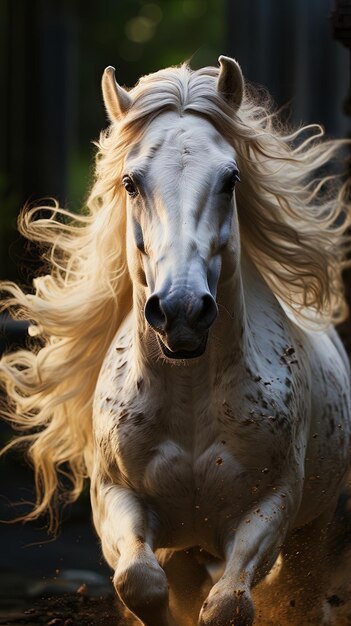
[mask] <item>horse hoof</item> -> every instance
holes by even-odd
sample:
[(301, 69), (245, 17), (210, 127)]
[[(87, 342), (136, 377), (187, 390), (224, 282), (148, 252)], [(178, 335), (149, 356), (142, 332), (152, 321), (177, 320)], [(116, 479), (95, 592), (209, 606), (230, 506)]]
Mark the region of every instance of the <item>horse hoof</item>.
[(215, 586), (210, 595), (204, 603), (201, 609), (198, 626), (253, 626), (254, 620), (254, 607), (249, 592), (245, 590), (223, 591), (217, 591)]
[(168, 605), (168, 584), (166, 576), (163, 570), (156, 561), (147, 563), (145, 559), (136, 559), (125, 566), (121, 563), (119, 563), (113, 580), (114, 586), (118, 595), (127, 608), (145, 622), (149, 623), (149, 616), (156, 614), (166, 613)]

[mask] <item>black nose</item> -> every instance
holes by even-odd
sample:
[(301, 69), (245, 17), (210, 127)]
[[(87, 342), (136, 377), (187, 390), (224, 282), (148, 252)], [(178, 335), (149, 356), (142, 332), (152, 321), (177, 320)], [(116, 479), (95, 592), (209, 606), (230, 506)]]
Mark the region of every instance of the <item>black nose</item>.
[(170, 329), (175, 322), (184, 322), (190, 327), (199, 330), (206, 331), (212, 325), (218, 314), (218, 309), (215, 301), (211, 294), (207, 293), (201, 296), (189, 295), (184, 294), (175, 296), (167, 297), (161, 299), (158, 294), (153, 294), (147, 301), (145, 307), (145, 317), (147, 321), (153, 329), (161, 333)]

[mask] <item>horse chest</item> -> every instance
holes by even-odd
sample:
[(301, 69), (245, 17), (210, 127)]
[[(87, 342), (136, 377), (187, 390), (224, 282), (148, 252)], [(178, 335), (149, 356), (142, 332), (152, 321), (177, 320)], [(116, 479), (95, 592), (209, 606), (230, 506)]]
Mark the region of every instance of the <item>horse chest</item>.
[[(132, 488), (148, 502), (165, 529), (173, 529), (166, 540), (177, 545), (193, 541), (192, 534), (203, 536), (203, 543), (210, 545), (218, 523), (234, 523), (254, 502), (258, 494), (279, 474), (285, 453), (290, 444), (291, 431), (288, 419), (283, 417), (281, 407), (275, 406), (274, 394), (260, 381), (254, 381), (248, 376), (239, 389), (235, 389), (227, 379), (214, 390), (205, 380), (200, 385), (189, 378), (183, 379), (181, 385), (173, 384), (169, 387), (158, 386), (157, 390), (140, 389), (124, 401), (122, 406), (110, 407), (107, 418), (106, 405), (101, 421), (105, 421), (102, 440), (108, 439), (109, 456), (112, 460), (114, 480)], [(279, 413), (279, 421), (275, 416)]]

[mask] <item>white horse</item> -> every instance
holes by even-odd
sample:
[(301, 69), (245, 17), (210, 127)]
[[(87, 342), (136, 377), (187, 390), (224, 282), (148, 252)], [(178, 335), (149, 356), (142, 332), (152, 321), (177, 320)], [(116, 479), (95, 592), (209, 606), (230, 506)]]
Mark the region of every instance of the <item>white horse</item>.
[[(90, 213), (76, 218), (57, 207), (50, 219), (36, 219), (36, 208), (22, 216), (22, 229), (30, 238), (51, 243), (52, 275), (35, 279), (36, 294), (25, 295), (13, 283), (5, 286), (42, 340), (41, 348), (5, 356), (0, 368), (13, 404), (12, 421), (22, 428), (41, 426), (27, 436), (37, 476), (38, 500), (32, 518), (48, 507), (57, 487), (57, 472), (64, 462), (70, 464), (75, 498), (81, 489), (85, 466), (91, 479), (91, 496), (94, 521), (106, 560), (114, 571), (114, 587), (127, 609), (146, 626), (250, 626), (268, 619), (296, 626), (327, 623), (322, 601), (326, 586), (325, 541), (349, 460), (350, 426), (350, 372), (345, 352), (331, 324), (344, 314), (341, 274), (349, 211), (344, 190), (328, 179), (313, 179), (313, 173), (330, 160), (338, 147), (337, 142), (319, 142), (320, 130), (298, 143), (301, 130), (285, 135), (264, 107), (256, 105), (244, 84), (241, 69), (233, 59), (220, 57), (220, 69), (206, 68), (193, 72), (186, 65), (147, 76), (130, 92), (116, 84), (112, 67), (103, 76), (103, 96), (112, 127), (101, 137), (96, 180), (89, 203)], [(266, 586), (257, 586), (256, 619), (251, 589), (271, 571), (280, 553), (282, 558)], [(224, 562), (224, 570), (214, 585), (208, 571), (208, 559)], [(56, 211), (72, 220), (55, 220)]]

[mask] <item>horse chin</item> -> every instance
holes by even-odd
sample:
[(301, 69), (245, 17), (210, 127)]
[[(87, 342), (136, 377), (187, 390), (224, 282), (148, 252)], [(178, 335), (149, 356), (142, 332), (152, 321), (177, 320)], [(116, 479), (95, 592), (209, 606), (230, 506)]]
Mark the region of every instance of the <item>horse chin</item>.
[(157, 335), (159, 344), (162, 351), (163, 355), (169, 359), (178, 360), (184, 360), (196, 358), (202, 356), (205, 351), (207, 343), (208, 333), (206, 333), (203, 337), (199, 345), (196, 349), (192, 350), (180, 349), (182, 350), (170, 350), (161, 339), (159, 335)]

